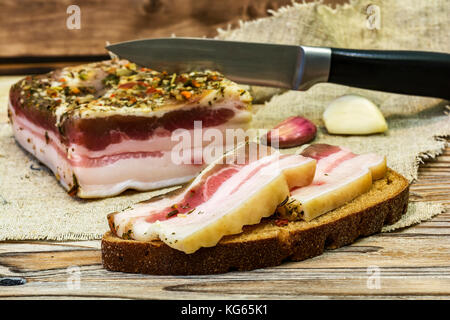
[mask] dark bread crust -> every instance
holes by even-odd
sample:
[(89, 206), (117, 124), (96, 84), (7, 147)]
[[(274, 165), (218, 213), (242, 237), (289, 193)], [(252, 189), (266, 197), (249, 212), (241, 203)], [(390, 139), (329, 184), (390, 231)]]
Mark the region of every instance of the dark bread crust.
[(113, 271), (162, 275), (181, 275), (225, 273), (231, 270), (248, 270), (279, 265), (285, 260), (299, 261), (322, 254), (325, 249), (334, 249), (353, 243), (358, 237), (366, 236), (379, 232), (384, 224), (394, 224), (407, 210), (409, 191), (409, 183), (403, 176), (389, 169), (385, 177), (375, 182), (371, 190), (349, 203), (310, 222), (299, 221), (291, 222), (285, 226), (277, 226), (274, 219), (266, 219), (256, 226), (246, 226), (241, 234), (225, 237), (214, 247), (200, 249), (192, 254), (186, 254), (170, 247), (160, 241), (145, 242), (121, 239), (108, 232), (102, 237), (102, 259), (104, 268)]

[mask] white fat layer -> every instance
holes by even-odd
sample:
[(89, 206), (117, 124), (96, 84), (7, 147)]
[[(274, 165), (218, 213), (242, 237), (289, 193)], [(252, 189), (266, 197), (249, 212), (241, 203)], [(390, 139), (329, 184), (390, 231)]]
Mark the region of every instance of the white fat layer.
[[(71, 164), (66, 157), (62, 156), (52, 144), (47, 144), (44, 138), (46, 130), (35, 125), (25, 118), (17, 116), (12, 108), (10, 107), (14, 135), (19, 144), (32, 154), (52, 171), (65, 189), (69, 190), (74, 184), (73, 174), (75, 174), (80, 188), (78, 196), (87, 198), (111, 196), (118, 194), (129, 188), (140, 190), (149, 190), (184, 183), (191, 180), (204, 166), (187, 164), (177, 165), (170, 160), (172, 156), (170, 152), (163, 153), (162, 157), (129, 158), (117, 160), (116, 162), (99, 167), (76, 167)], [(59, 141), (53, 132), (47, 131), (48, 138), (61, 148), (65, 148)]]
[(177, 165), (171, 161), (171, 152), (166, 152), (160, 157), (150, 157), (128, 158), (124, 158), (102, 166), (90, 167), (74, 167), (74, 171), (79, 178), (79, 182), (85, 185), (94, 185), (101, 180), (101, 184), (114, 184), (127, 179), (127, 177), (133, 180), (145, 182), (155, 182), (170, 179), (180, 178), (186, 176), (192, 176), (197, 174), (202, 170), (203, 165)]
[[(117, 229), (117, 234), (122, 235), (126, 226), (128, 221), (134, 218), (141, 217), (145, 218), (154, 213), (157, 213), (174, 204), (182, 201), (188, 192), (202, 182), (204, 176), (214, 169), (215, 165), (223, 161), (229, 155), (234, 153), (233, 149), (224, 154), (223, 157), (217, 159), (210, 164), (198, 175), (195, 178), (183, 192), (174, 197), (165, 197), (157, 201), (151, 202), (150, 204), (144, 203), (138, 203), (131, 208), (120, 212), (114, 215), (114, 223)], [(157, 229), (159, 230), (160, 221), (156, 221), (153, 226), (153, 230), (148, 230), (136, 231), (140, 234), (144, 234), (151, 239), (159, 239)], [(136, 230), (140, 229), (143, 224), (146, 229), (146, 224), (137, 223)], [(225, 169), (229, 168), (228, 165)], [(214, 175), (220, 174), (219, 172)]]
[[(57, 145), (59, 149), (65, 152), (67, 151), (67, 147), (60, 142), (60, 140), (54, 132), (46, 130), (30, 121), (26, 118), (22, 116), (17, 115), (9, 102), (8, 106), (12, 116), (13, 121), (13, 125), (16, 125), (21, 131), (25, 130), (29, 132), (34, 138), (33, 132), (43, 137), (47, 135), (50, 141)], [(47, 148), (50, 145), (46, 145)]]
[[(151, 223), (146, 222), (145, 219), (155, 208), (162, 209), (171, 205), (182, 199), (183, 195), (174, 199), (163, 199), (164, 206), (155, 202), (146, 204), (139, 207), (124, 214), (117, 214), (114, 221), (119, 228), (118, 235), (121, 236), (125, 229), (126, 224), (132, 220), (134, 220), (132, 226), (133, 238), (145, 241), (158, 238), (169, 243), (176, 241), (180, 241), (213, 224), (228, 214), (245, 205), (245, 199), (248, 199), (259, 192), (267, 185), (280, 176), (284, 170), (302, 166), (314, 160), (300, 156), (293, 155), (285, 158), (279, 159), (279, 154), (274, 154), (248, 164), (221, 185), (211, 198), (196, 208), (191, 214), (184, 216), (178, 216), (168, 220)], [(254, 170), (258, 171), (250, 177), (249, 176)], [(129, 219), (133, 217), (142, 217), (138, 219)], [(259, 168), (263, 164), (267, 165)]]
[(194, 178), (197, 171), (194, 171), (194, 168), (190, 168), (194, 173), (190, 172), (186, 172), (183, 176), (171, 179), (167, 179), (156, 181), (144, 181), (131, 179), (111, 184), (105, 184), (85, 185), (81, 187), (79, 192), (79, 196), (83, 198), (88, 198), (107, 197), (119, 194), (124, 191), (128, 189), (133, 189), (143, 191), (163, 188), (176, 185), (180, 185)]
[[(46, 143), (46, 141), (33, 133), (28, 126), (29, 121), (24, 118), (15, 116), (14, 109), (10, 108), (12, 116), (12, 128), (16, 141), (26, 150), (32, 154), (41, 162), (47, 166), (55, 175), (66, 190), (70, 189), (73, 183), (73, 173), (71, 165), (67, 159), (63, 158), (54, 147)], [(38, 131), (45, 137), (45, 130), (34, 126), (33, 131)], [(50, 133), (49, 134), (49, 140), (50, 138)]]
[[(291, 156), (280, 160), (276, 154), (264, 158), (256, 163), (252, 166), (247, 166), (229, 179), (224, 183), (220, 187), (208, 201), (198, 206), (196, 211), (193, 212), (193, 219), (172, 219), (165, 221), (166, 225), (177, 227), (184, 226), (184, 233), (180, 231), (178, 235), (181, 239), (183, 235), (187, 236), (191, 233), (219, 219), (224, 215), (235, 210), (244, 204), (246, 198), (250, 198), (257, 193), (268, 184), (281, 175), (284, 170), (301, 166), (313, 160), (303, 158), (300, 156)], [(199, 211), (205, 212), (206, 218), (200, 216), (194, 214)], [(253, 172), (256, 168), (258, 172), (250, 177), (249, 174)], [(262, 164), (268, 165), (258, 169)]]
[(349, 149), (341, 148), (341, 150), (330, 155), (326, 157), (322, 158), (318, 160), (317, 165), (316, 172), (322, 172), (326, 170), (329, 166), (343, 158), (347, 156), (352, 154), (352, 153)]
[[(325, 195), (330, 194), (347, 186), (353, 182), (370, 173), (370, 168), (380, 165), (384, 162), (384, 157), (372, 153), (370, 154), (358, 155), (350, 159), (344, 161), (334, 168), (329, 172), (324, 171), (329, 165), (339, 158), (345, 156), (344, 152), (339, 152), (319, 160), (317, 163), (316, 171), (314, 179), (311, 185), (297, 189), (292, 192), (291, 196), (299, 201), (303, 204)], [(316, 184), (321, 183), (321, 185)]]

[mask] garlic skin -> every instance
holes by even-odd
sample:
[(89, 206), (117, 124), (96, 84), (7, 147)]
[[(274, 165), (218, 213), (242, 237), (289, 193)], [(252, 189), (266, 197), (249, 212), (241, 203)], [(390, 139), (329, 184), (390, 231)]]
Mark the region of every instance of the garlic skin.
[(365, 135), (385, 132), (388, 128), (386, 121), (384, 117), (376, 105), (371, 101), (365, 97), (354, 95), (345, 95), (330, 102), (323, 114), (323, 119), (328, 132), (334, 134), (361, 135)]
[(266, 136), (262, 137), (261, 142), (263, 144), (277, 148), (290, 148), (299, 146), (312, 141), (316, 137), (317, 129), (315, 125), (309, 120), (303, 117), (297, 116), (293, 116), (284, 120), (268, 132)]

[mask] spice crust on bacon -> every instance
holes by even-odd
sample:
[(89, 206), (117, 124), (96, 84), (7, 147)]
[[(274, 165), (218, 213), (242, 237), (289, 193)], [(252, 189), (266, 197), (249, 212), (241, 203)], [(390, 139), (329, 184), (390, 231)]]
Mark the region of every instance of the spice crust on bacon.
[[(10, 91), (9, 114), (16, 139), (22, 146), (50, 168), (64, 187), (80, 197), (102, 197), (117, 194), (128, 188), (147, 190), (185, 182), (194, 177), (202, 168), (198, 165), (176, 166), (170, 163), (172, 143), (169, 136), (176, 129), (193, 130), (195, 120), (201, 120), (204, 128), (210, 127), (222, 130), (229, 128), (246, 128), (251, 120), (251, 98), (248, 92), (216, 72), (211, 71), (171, 74), (138, 67), (134, 64), (124, 60), (112, 60), (58, 70), (45, 75), (27, 77), (12, 86)], [(146, 175), (139, 176), (145, 167), (150, 169)], [(93, 176), (106, 178), (96, 181)], [(157, 167), (162, 168), (160, 172), (151, 169)]]

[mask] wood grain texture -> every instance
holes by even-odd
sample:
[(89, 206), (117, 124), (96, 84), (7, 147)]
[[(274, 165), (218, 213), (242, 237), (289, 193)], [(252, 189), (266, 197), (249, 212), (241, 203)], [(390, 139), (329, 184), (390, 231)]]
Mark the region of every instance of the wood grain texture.
[[(81, 11), (81, 28), (70, 30), (66, 27), (66, 21), (69, 16), (66, 12), (67, 8), (73, 2), (61, 0), (2, 0), (0, 4), (0, 57), (23, 56), (73, 55), (88, 54), (105, 54), (104, 46), (106, 41), (115, 42), (140, 38), (155, 37), (166, 37), (174, 34), (178, 36), (215, 36), (217, 28), (225, 28), (229, 25), (236, 27), (240, 19), (244, 21), (269, 16), (268, 10), (275, 10), (281, 6), (289, 5), (292, 0), (222, 0), (218, 1), (202, 0), (144, 0), (122, 1), (80, 0), (76, 2)], [(324, 3), (343, 3), (347, 0), (329, 0)]]
[(65, 57), (65, 56), (60, 57), (59, 61), (53, 57), (35, 57), (9, 58), (0, 58), (0, 75), (4, 76), (9, 75), (21, 75), (40, 74), (49, 72), (55, 69), (70, 66), (83, 64), (110, 59), (109, 55), (90, 55), (86, 56)]
[[(5, 0), (0, 2), (0, 75), (29, 74), (44, 73), (62, 67), (95, 61), (105, 60), (107, 53), (104, 47), (107, 41), (112, 43), (142, 38), (181, 36), (201, 37), (205, 36), (212, 37), (217, 34), (217, 28), (237, 27), (240, 20), (245, 21), (270, 16), (269, 11), (291, 4), (291, 0), (222, 0), (218, 1), (202, 0), (142, 0), (122, 1), (80, 0), (76, 2), (81, 12), (81, 29), (67, 29), (66, 22), (69, 15), (66, 11), (71, 2), (63, 0)], [(339, 3), (344, 3), (348, 0), (326, 0), (323, 2), (334, 6)], [(47, 61), (49, 58), (58, 58), (59, 62)]]
[[(361, 239), (349, 246), (327, 252), (320, 256), (300, 262), (288, 262), (277, 267), (260, 269), (249, 272), (233, 272), (219, 275), (197, 276), (155, 276), (109, 272), (101, 268), (100, 241), (60, 242), (46, 242), (40, 241), (0, 243), (0, 275), (4, 277), (22, 277), (27, 280), (27, 284), (0, 288), (0, 298), (48, 298), (55, 299), (78, 298), (99, 299), (103, 298), (136, 299), (278, 299), (344, 298), (413, 299), (450, 299), (450, 146), (441, 156), (421, 166), (418, 181), (411, 186), (410, 201), (445, 201), (447, 211), (431, 220), (406, 229), (390, 233), (384, 233)], [(380, 289), (372, 289), (367, 285), (370, 274), (367, 269), (372, 266), (380, 267)], [(73, 275), (66, 268), (77, 265), (80, 269), (80, 288), (71, 288), (68, 283)]]

